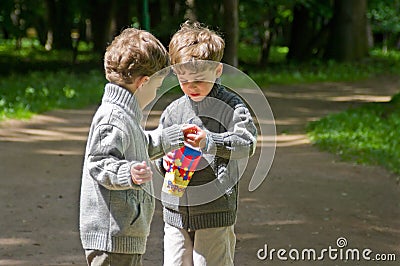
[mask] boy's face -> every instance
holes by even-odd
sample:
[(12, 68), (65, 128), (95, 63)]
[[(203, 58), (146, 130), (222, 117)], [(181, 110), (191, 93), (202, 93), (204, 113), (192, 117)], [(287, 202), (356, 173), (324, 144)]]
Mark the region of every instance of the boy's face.
[(141, 78), (144, 78), (143, 83), (139, 85), (138, 89), (136, 90), (135, 95), (137, 97), (140, 107), (143, 108), (152, 101), (156, 97), (156, 93), (162, 84), (163, 80), (164, 80), (165, 76), (161, 75), (157, 76), (153, 76), (150, 78), (146, 76)]
[(219, 64), (217, 68), (213, 70), (206, 70), (194, 73), (189, 72), (184, 72), (177, 75), (182, 91), (192, 100), (197, 102), (201, 101), (209, 94), (213, 87), (214, 83), (217, 78), (221, 76), (222, 72), (222, 64)]

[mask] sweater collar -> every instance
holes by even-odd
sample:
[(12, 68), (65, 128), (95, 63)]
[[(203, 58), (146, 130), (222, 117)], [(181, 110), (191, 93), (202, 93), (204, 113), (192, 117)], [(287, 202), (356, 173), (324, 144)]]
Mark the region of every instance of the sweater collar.
[(124, 109), (139, 121), (143, 118), (143, 114), (140, 108), (137, 100), (133, 93), (124, 88), (117, 85), (110, 83), (106, 83), (105, 89), (102, 101), (105, 103), (109, 103), (117, 105)]

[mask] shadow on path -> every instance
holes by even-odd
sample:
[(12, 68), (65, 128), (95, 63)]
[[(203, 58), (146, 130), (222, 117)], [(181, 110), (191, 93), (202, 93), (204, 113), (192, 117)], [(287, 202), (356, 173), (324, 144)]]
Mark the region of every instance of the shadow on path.
[[(362, 250), (368, 248), (377, 253), (395, 253), (400, 261), (400, 190), (393, 175), (379, 167), (370, 167), (341, 162), (336, 156), (319, 151), (308, 142), (304, 130), (306, 123), (330, 113), (339, 111), (368, 101), (387, 101), (399, 88), (399, 79), (383, 78), (357, 83), (329, 83), (295, 86), (272, 86), (265, 91), (276, 120), (277, 130), (277, 149), (275, 159), (267, 179), (254, 193), (247, 190), (249, 180), (244, 176), (241, 182), (239, 213), (236, 229), (237, 239), (236, 265), (336, 265), (399, 265), (393, 262), (377, 262), (332, 260), (327, 257), (319, 261), (280, 261), (275, 253), (263, 261), (257, 258), (257, 252), (266, 246), (270, 249), (301, 250), (305, 248), (314, 249), (318, 252), (325, 248), (337, 248), (336, 240), (340, 237), (346, 238), (349, 248)], [(1, 162), (0, 210), (2, 214), (0, 221), (0, 265), (85, 265), (78, 234), (78, 209), (81, 167), (86, 138), (94, 108), (82, 110), (59, 110), (36, 116), (31, 121), (8, 121), (0, 123), (0, 158)], [(162, 265), (162, 231), (161, 208), (158, 203), (143, 265)], [(259, 157), (257, 153), (250, 162), (246, 171), (252, 172)], [(156, 111), (153, 116), (155, 125), (161, 111)]]

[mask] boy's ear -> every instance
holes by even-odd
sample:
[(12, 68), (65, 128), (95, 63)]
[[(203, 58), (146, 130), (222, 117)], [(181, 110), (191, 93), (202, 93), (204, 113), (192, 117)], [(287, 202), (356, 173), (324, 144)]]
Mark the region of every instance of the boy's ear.
[(135, 83), (135, 87), (138, 88), (139, 88), (150, 79), (149, 78), (148, 76), (141, 76), (137, 78), (134, 83)]
[(221, 77), (223, 70), (223, 64), (221, 63), (219, 63), (216, 69), (216, 76), (217, 78)]

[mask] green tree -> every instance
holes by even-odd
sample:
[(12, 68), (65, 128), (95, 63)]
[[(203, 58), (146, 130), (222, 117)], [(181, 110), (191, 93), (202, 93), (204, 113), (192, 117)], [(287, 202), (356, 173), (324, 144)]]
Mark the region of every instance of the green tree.
[(58, 1), (54, 0), (45, 0), (47, 10), (49, 38), (47, 43), (49, 50), (50, 48), (61, 49), (71, 49), (71, 30), (73, 27), (73, 12), (72, 8), (73, 6), (71, 1), (63, 0)]
[[(178, 29), (180, 24), (189, 16), (208, 25), (213, 29), (223, 34), (227, 43), (225, 61), (235, 65), (236, 41), (258, 46), (260, 53), (257, 57), (260, 65), (264, 66), (268, 64), (271, 45), (289, 45), (288, 59), (298, 61), (308, 60), (316, 57), (325, 59), (346, 60), (357, 60), (367, 55), (366, 26), (368, 22), (376, 38), (381, 38), (384, 49), (397, 44), (400, 30), (400, 0), (250, 0), (147, 0), (150, 16), (150, 31), (167, 45), (172, 34)], [(41, 44), (57, 49), (71, 49), (71, 30), (78, 29), (80, 38), (91, 41), (96, 52), (103, 52), (108, 42), (124, 28), (133, 25), (143, 28), (143, 0), (91, 0), (87, 1), (71, 0), (0, 0), (0, 28), (2, 38), (17, 39), (17, 48), (21, 39), (27, 35), (27, 30), (33, 28), (37, 31), (28, 30), (31, 34), (35, 32)], [(238, 26), (236, 26), (236, 10), (238, 10)]]
[[(161, 40), (163, 44), (168, 45), (170, 39), (173, 33), (178, 29), (180, 25), (184, 20), (184, 15), (186, 11), (186, 7), (185, 0), (150, 0), (149, 10), (151, 18), (150, 23), (150, 31)], [(138, 13), (139, 21), (142, 21), (141, 16), (140, 8), (137, 9)], [(141, 3), (141, 1), (138, 2)]]
[(239, 24), (240, 34), (240, 38), (242, 41), (258, 45), (260, 49), (259, 65), (264, 66), (268, 65), (270, 50), (272, 46), (278, 42), (285, 42), (285, 33), (292, 17), (292, 13), (293, 1), (285, 0), (273, 0), (269, 1), (259, 0), (248, 0), (240, 2), (239, 11), (240, 9), (240, 20)]
[(239, 31), (238, 24), (238, 0), (224, 0), (224, 15), (223, 13), (224, 22), (225, 44), (226, 42), (223, 61), (228, 64), (237, 67), (238, 65), (238, 57), (237, 53), (238, 41), (238, 29)]
[(92, 32), (93, 48), (95, 52), (103, 53), (106, 47), (107, 42), (111, 40), (112, 36), (111, 27), (112, 16), (112, 12), (114, 7), (113, 5), (116, 1), (102, 0), (89, 0), (89, 6), (90, 4), (89, 13), (89, 19), (90, 17), (92, 27), (91, 32)]
[(369, 0), (369, 9), (367, 15), (368, 19), (369, 19), (372, 31), (374, 34), (382, 36), (382, 50), (387, 51), (389, 46), (398, 46), (400, 43), (398, 37), (400, 30), (400, 0)]
[(302, 1), (297, 1), (293, 7), (293, 19), (291, 24), (291, 28), (289, 42), (289, 51), (287, 57), (288, 61), (306, 61), (316, 56), (320, 56), (323, 52), (329, 35), (329, 28), (333, 11), (332, 10), (331, 0), (312, 1), (308, 0), (304, 0)]
[[(18, 0), (2, 0), (0, 3), (0, 27), (3, 34), (3, 38), (8, 39), (16, 39), (16, 48), (20, 48), (22, 38), (26, 36), (26, 32), (29, 27), (34, 27), (39, 26), (35, 22), (36, 18), (40, 17), (43, 10), (43, 5), (42, 1), (34, 0), (30, 1)], [(32, 9), (32, 5), (36, 5), (38, 9)]]
[(346, 0), (335, 0), (334, 5), (333, 17), (331, 25), (330, 34), (326, 48), (325, 54), (325, 58), (341, 61), (353, 61), (361, 59), (368, 55), (367, 24), (367, 20), (366, 16), (367, 12), (367, 0), (354, 0), (350, 1)]

